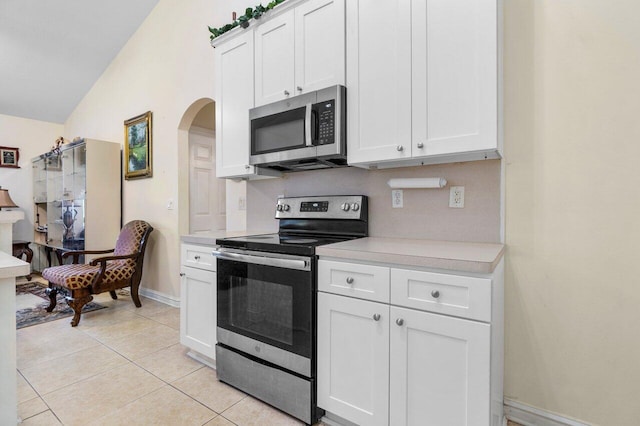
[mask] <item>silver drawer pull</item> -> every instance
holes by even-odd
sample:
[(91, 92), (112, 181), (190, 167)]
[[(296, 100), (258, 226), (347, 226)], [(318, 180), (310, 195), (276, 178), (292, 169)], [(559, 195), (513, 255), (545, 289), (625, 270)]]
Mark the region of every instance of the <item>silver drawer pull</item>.
[(180, 277), (184, 277), (185, 275), (185, 273), (181, 272), (180, 275)]
[(347, 277), (346, 279), (346, 283), (349, 284), (353, 284), (354, 280), (354, 278), (352, 277)]
[(402, 318), (398, 318), (397, 320), (396, 318), (396, 323), (398, 326), (402, 326), (404, 324), (404, 320)]
[(440, 296), (440, 292), (438, 290), (434, 290), (431, 292), (431, 296), (434, 298), (439, 298)]
[(378, 315), (377, 313), (373, 315), (374, 322), (375, 321), (379, 321), (381, 317), (379, 313)]

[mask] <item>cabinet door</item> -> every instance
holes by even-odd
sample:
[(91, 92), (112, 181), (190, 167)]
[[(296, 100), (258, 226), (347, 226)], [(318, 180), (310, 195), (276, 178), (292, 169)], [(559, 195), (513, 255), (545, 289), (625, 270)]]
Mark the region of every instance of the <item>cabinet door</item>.
[(300, 94), (338, 84), (345, 85), (345, 7), (344, 0), (312, 0), (295, 7), (295, 94)]
[(294, 88), (294, 11), (290, 10), (257, 27), (255, 34), (256, 45), (255, 56), (256, 93), (255, 100), (257, 106), (276, 101), (295, 95)]
[(187, 267), (183, 267), (181, 284), (180, 335), (182, 344), (210, 358), (215, 360), (216, 328), (216, 272)]
[(367, 0), (348, 0), (346, 6), (346, 28), (347, 80), (348, 94), (347, 113), (349, 118), (348, 135), (348, 163), (353, 164), (406, 158), (411, 156), (411, 17), (412, 13), (409, 1)]
[(248, 31), (215, 48), (216, 91), (216, 177), (239, 177), (254, 174), (254, 166), (249, 166), (249, 146), (250, 142), (249, 119), (249, 109), (253, 107), (254, 86), (253, 47), (253, 31)]
[(390, 370), (390, 425), (420, 425), (459, 426), (490, 425), (490, 325), (436, 314), (431, 314), (403, 308), (391, 307)]
[(414, 156), (448, 154), (497, 148), (497, 0), (413, 0), (411, 13), (412, 45), (412, 134)]
[(361, 425), (388, 425), (389, 328), (389, 306), (384, 304), (322, 293), (318, 293), (318, 406), (351, 422)]

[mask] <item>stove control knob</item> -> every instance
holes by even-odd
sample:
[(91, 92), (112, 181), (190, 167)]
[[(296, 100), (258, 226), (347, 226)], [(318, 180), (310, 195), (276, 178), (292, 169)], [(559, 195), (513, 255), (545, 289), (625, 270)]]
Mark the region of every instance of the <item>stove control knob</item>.
[(346, 203), (344, 203), (341, 205), (341, 209), (344, 211), (349, 211), (351, 207), (350, 204)]
[(290, 206), (288, 204), (284, 204), (282, 208), (284, 210), (282, 211), (288, 212), (290, 210)]
[(283, 206), (282, 204), (278, 204), (276, 208), (276, 210), (280, 212), (283, 211)]
[(355, 212), (357, 212), (360, 208), (359, 204), (357, 203), (353, 203), (351, 206), (351, 210)]

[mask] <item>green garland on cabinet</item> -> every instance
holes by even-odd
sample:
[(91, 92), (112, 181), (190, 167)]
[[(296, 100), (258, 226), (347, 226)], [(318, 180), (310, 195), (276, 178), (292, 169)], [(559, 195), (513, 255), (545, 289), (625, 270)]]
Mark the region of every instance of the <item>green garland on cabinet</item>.
[(249, 27), (249, 19), (259, 19), (262, 15), (276, 6), (284, 2), (286, 0), (273, 0), (264, 7), (261, 3), (253, 8), (250, 7), (245, 10), (245, 14), (241, 16), (236, 20), (219, 28), (213, 28), (209, 26), (208, 28), (211, 34), (210, 39), (211, 40), (225, 33), (238, 26), (245, 28)]

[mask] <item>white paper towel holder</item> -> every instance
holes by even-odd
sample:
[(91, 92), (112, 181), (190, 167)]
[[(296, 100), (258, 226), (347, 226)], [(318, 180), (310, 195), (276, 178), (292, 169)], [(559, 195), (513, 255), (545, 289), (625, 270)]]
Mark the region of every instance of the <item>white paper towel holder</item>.
[(441, 177), (436, 177), (434, 178), (397, 178), (388, 180), (387, 184), (390, 188), (405, 189), (424, 189), (435, 188), (437, 189), (445, 187), (447, 183), (446, 179)]

